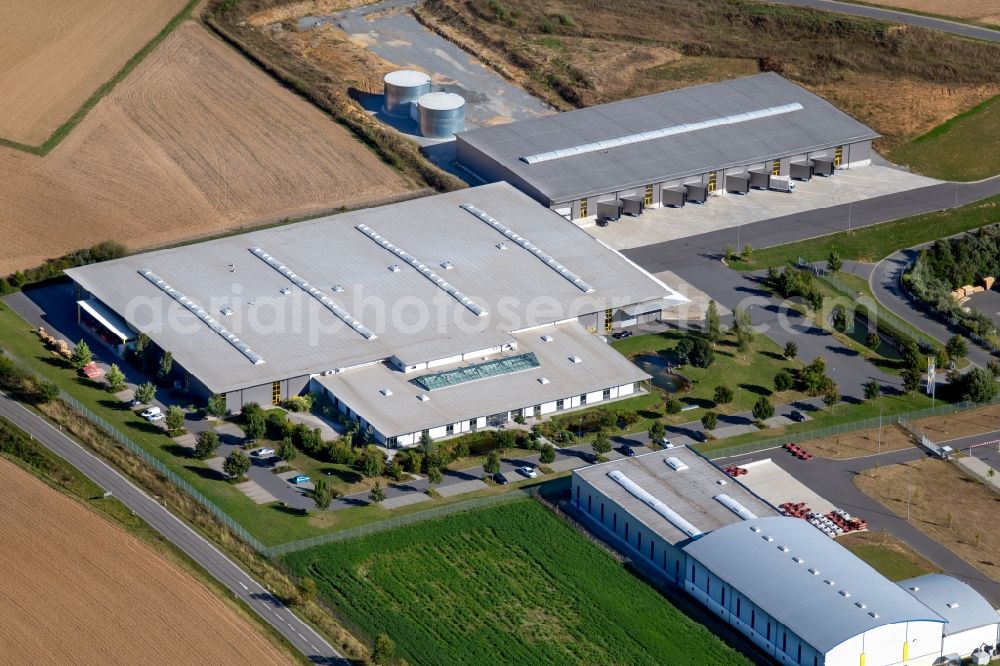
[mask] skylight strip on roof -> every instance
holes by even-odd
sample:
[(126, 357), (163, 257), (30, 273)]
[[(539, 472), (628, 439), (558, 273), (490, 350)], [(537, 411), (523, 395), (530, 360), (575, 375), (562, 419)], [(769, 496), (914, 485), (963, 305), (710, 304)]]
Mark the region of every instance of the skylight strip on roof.
[(484, 211), (471, 204), (464, 203), (459, 206), (488, 224), (508, 238), (533, 254), (547, 265), (573, 284), (582, 291), (589, 293), (595, 291), (594, 288), (527, 239), (521, 236), (505, 225), (489, 215)]
[(265, 359), (254, 351), (245, 343), (221, 325), (202, 308), (182, 293), (172, 287), (164, 280), (150, 270), (145, 268), (138, 271), (143, 277), (190, 311), (199, 318), (212, 330), (228, 342), (250, 360), (253, 364), (257, 365), (265, 363)]
[(488, 312), (459, 290), (441, 277), (426, 265), (415, 257), (378, 234), (372, 227), (364, 224), (358, 224), (355, 228), (360, 231), (387, 250), (391, 252), (414, 268), (421, 274), (451, 296), (478, 317), (486, 316)]
[(283, 275), (300, 288), (314, 298), (346, 324), (368, 340), (377, 338), (376, 334), (366, 327), (346, 310), (338, 305), (321, 290), (313, 286), (260, 247), (253, 247), (249, 250), (256, 256)]
[(526, 164), (534, 164), (572, 156), (605, 150), (613, 148), (726, 125), (731, 125), (784, 114), (804, 109), (799, 102), (791, 103), (692, 123), (680, 124), (658, 129), (567, 147), (520, 157)]
[(414, 378), (413, 383), (426, 390), (431, 391), (482, 379), (511, 374), (540, 367), (540, 363), (533, 351), (523, 354), (495, 359), (481, 363), (425, 375)]
[(635, 497), (663, 517), (681, 532), (692, 538), (704, 533), (661, 501), (653, 496), (618, 469), (608, 472), (608, 476)]

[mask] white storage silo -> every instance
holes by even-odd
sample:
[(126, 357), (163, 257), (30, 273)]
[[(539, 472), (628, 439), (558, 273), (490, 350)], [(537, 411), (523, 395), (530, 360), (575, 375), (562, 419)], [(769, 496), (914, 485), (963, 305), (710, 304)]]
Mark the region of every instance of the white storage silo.
[(417, 101), (420, 131), (422, 135), (429, 138), (442, 139), (452, 138), (455, 133), (465, 129), (465, 100), (460, 95), (444, 92), (433, 92), (421, 96)]
[(431, 92), (431, 79), (427, 74), (413, 70), (398, 70), (386, 74), (384, 78), (384, 102), (383, 111), (390, 115), (400, 117), (410, 116), (410, 108), (421, 96)]

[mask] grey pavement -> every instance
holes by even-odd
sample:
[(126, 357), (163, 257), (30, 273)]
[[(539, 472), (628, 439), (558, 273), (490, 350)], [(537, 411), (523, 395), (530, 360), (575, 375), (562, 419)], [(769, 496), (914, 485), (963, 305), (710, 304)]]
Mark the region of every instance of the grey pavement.
[(743, 464), (765, 457), (770, 457), (772, 461), (808, 487), (838, 507), (866, 520), (871, 530), (885, 531), (901, 539), (948, 574), (965, 581), (986, 597), (995, 606), (1000, 605), (1000, 585), (953, 552), (859, 489), (854, 483), (855, 476), (875, 466), (876, 460), (880, 466), (909, 463), (920, 459), (927, 455), (923, 450), (914, 447), (873, 456), (843, 460), (824, 459), (817, 457), (803, 461), (779, 449), (717, 460), (717, 464)]
[(244, 570), (160, 504), (112, 468), (33, 412), (0, 393), (0, 414), (30, 435), (45, 447), (64, 459), (101, 487), (110, 492), (121, 502), (182, 551), (285, 637), (291, 645), (315, 664), (348, 664), (347, 660), (322, 637), (268, 590), (247, 574)]
[(897, 23), (921, 27), (945, 32), (961, 36), (995, 42), (1000, 42), (1000, 31), (945, 19), (919, 15), (897, 9), (873, 7), (829, 0), (768, 0), (775, 4), (798, 6), (875, 19), (892, 23)]

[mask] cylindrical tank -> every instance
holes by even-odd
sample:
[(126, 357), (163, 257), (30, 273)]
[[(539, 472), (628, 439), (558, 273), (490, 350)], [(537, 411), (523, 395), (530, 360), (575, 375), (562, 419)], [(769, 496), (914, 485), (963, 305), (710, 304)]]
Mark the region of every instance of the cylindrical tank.
[(398, 70), (386, 74), (384, 78), (384, 102), (383, 111), (391, 116), (405, 117), (409, 116), (411, 103), (417, 101), (421, 96), (430, 92), (431, 88), (431, 79), (427, 74), (413, 70)]
[(425, 137), (439, 139), (447, 139), (453, 137), (455, 133), (465, 129), (465, 100), (459, 95), (453, 93), (439, 92), (424, 94), (418, 99), (420, 132)]

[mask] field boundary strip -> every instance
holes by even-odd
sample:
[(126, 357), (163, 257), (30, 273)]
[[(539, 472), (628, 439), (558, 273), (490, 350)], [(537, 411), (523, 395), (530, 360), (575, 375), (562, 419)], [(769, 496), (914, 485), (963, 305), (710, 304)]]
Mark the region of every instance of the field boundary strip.
[(188, 18), (193, 10), (201, 0), (189, 0), (181, 10), (169, 20), (163, 28), (134, 54), (127, 61), (114, 75), (103, 84), (63, 123), (41, 144), (34, 146), (0, 137), (0, 145), (44, 157), (61, 142), (86, 116), (100, 100), (106, 96), (130, 73), (175, 29)]

